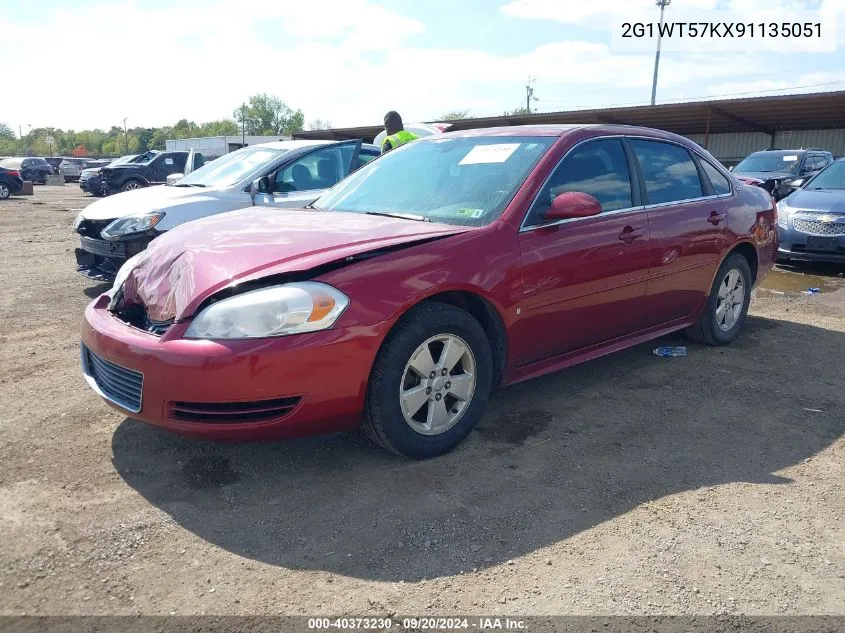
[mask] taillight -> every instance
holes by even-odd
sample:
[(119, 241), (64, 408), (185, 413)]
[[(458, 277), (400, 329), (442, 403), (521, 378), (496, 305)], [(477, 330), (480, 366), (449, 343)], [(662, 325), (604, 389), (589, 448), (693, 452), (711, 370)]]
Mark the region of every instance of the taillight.
[(20, 172), (17, 170), (10, 170), (9, 173), (12, 177), (16, 177), (20, 178)]

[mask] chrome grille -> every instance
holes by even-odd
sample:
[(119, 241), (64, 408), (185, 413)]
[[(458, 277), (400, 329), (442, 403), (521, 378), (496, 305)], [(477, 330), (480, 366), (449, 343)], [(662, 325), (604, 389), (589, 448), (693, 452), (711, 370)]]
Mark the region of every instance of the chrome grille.
[(837, 222), (824, 222), (817, 220), (812, 220), (800, 218), (794, 218), (793, 223), (794, 229), (803, 232), (818, 235), (836, 236), (845, 234), (845, 216), (837, 216), (842, 219)]
[(138, 413), (141, 409), (143, 382), (143, 373), (128, 369), (99, 357), (82, 344), (81, 351), (83, 371), (91, 386), (103, 397), (112, 402), (133, 413)]

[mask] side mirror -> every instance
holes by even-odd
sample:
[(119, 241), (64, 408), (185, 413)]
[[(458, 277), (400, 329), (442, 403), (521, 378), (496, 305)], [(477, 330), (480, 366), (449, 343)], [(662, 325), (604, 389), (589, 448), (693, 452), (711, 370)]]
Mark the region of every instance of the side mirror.
[(597, 215), (601, 212), (601, 203), (594, 197), (588, 194), (580, 192), (565, 192), (555, 197), (549, 209), (546, 214), (545, 219), (549, 221), (592, 216)]
[(788, 182), (788, 187), (793, 190), (800, 188), (805, 182), (807, 180), (804, 178), (800, 178), (794, 180), (789, 183)]
[(271, 192), (270, 178), (267, 176), (258, 179), (253, 182), (252, 185), (253, 192), (264, 194), (270, 194)]

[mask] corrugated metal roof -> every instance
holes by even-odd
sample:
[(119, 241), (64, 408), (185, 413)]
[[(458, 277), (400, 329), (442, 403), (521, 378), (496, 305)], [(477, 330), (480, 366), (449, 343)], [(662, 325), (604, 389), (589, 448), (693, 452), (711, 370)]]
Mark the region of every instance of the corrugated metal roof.
[[(740, 132), (760, 132), (771, 135), (782, 130), (828, 129), (845, 127), (845, 91), (831, 92), (666, 104), (567, 111), (516, 116), (503, 116), (476, 118), (453, 121), (451, 130), (512, 125), (541, 124), (576, 124), (580, 123), (621, 124), (653, 127), (684, 135), (704, 134), (709, 124), (709, 134)], [(383, 127), (376, 125), (325, 130), (303, 131), (294, 134), (294, 138), (313, 139), (338, 139), (361, 138), (370, 142)]]

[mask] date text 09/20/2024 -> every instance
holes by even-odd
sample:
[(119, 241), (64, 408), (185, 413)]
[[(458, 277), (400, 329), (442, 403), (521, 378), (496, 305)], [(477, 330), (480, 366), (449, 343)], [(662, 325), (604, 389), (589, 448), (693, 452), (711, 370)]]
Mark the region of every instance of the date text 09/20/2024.
[(526, 630), (526, 624), (524, 620), (505, 617), (482, 617), (470, 618), (456, 617), (452, 618), (436, 617), (407, 617), (400, 620), (395, 620), (391, 618), (308, 618), (308, 628), (312, 630), (383, 630), (395, 627), (402, 630), (414, 630), (418, 631), (427, 630), (435, 631), (442, 630), (513, 630), (522, 631)]

